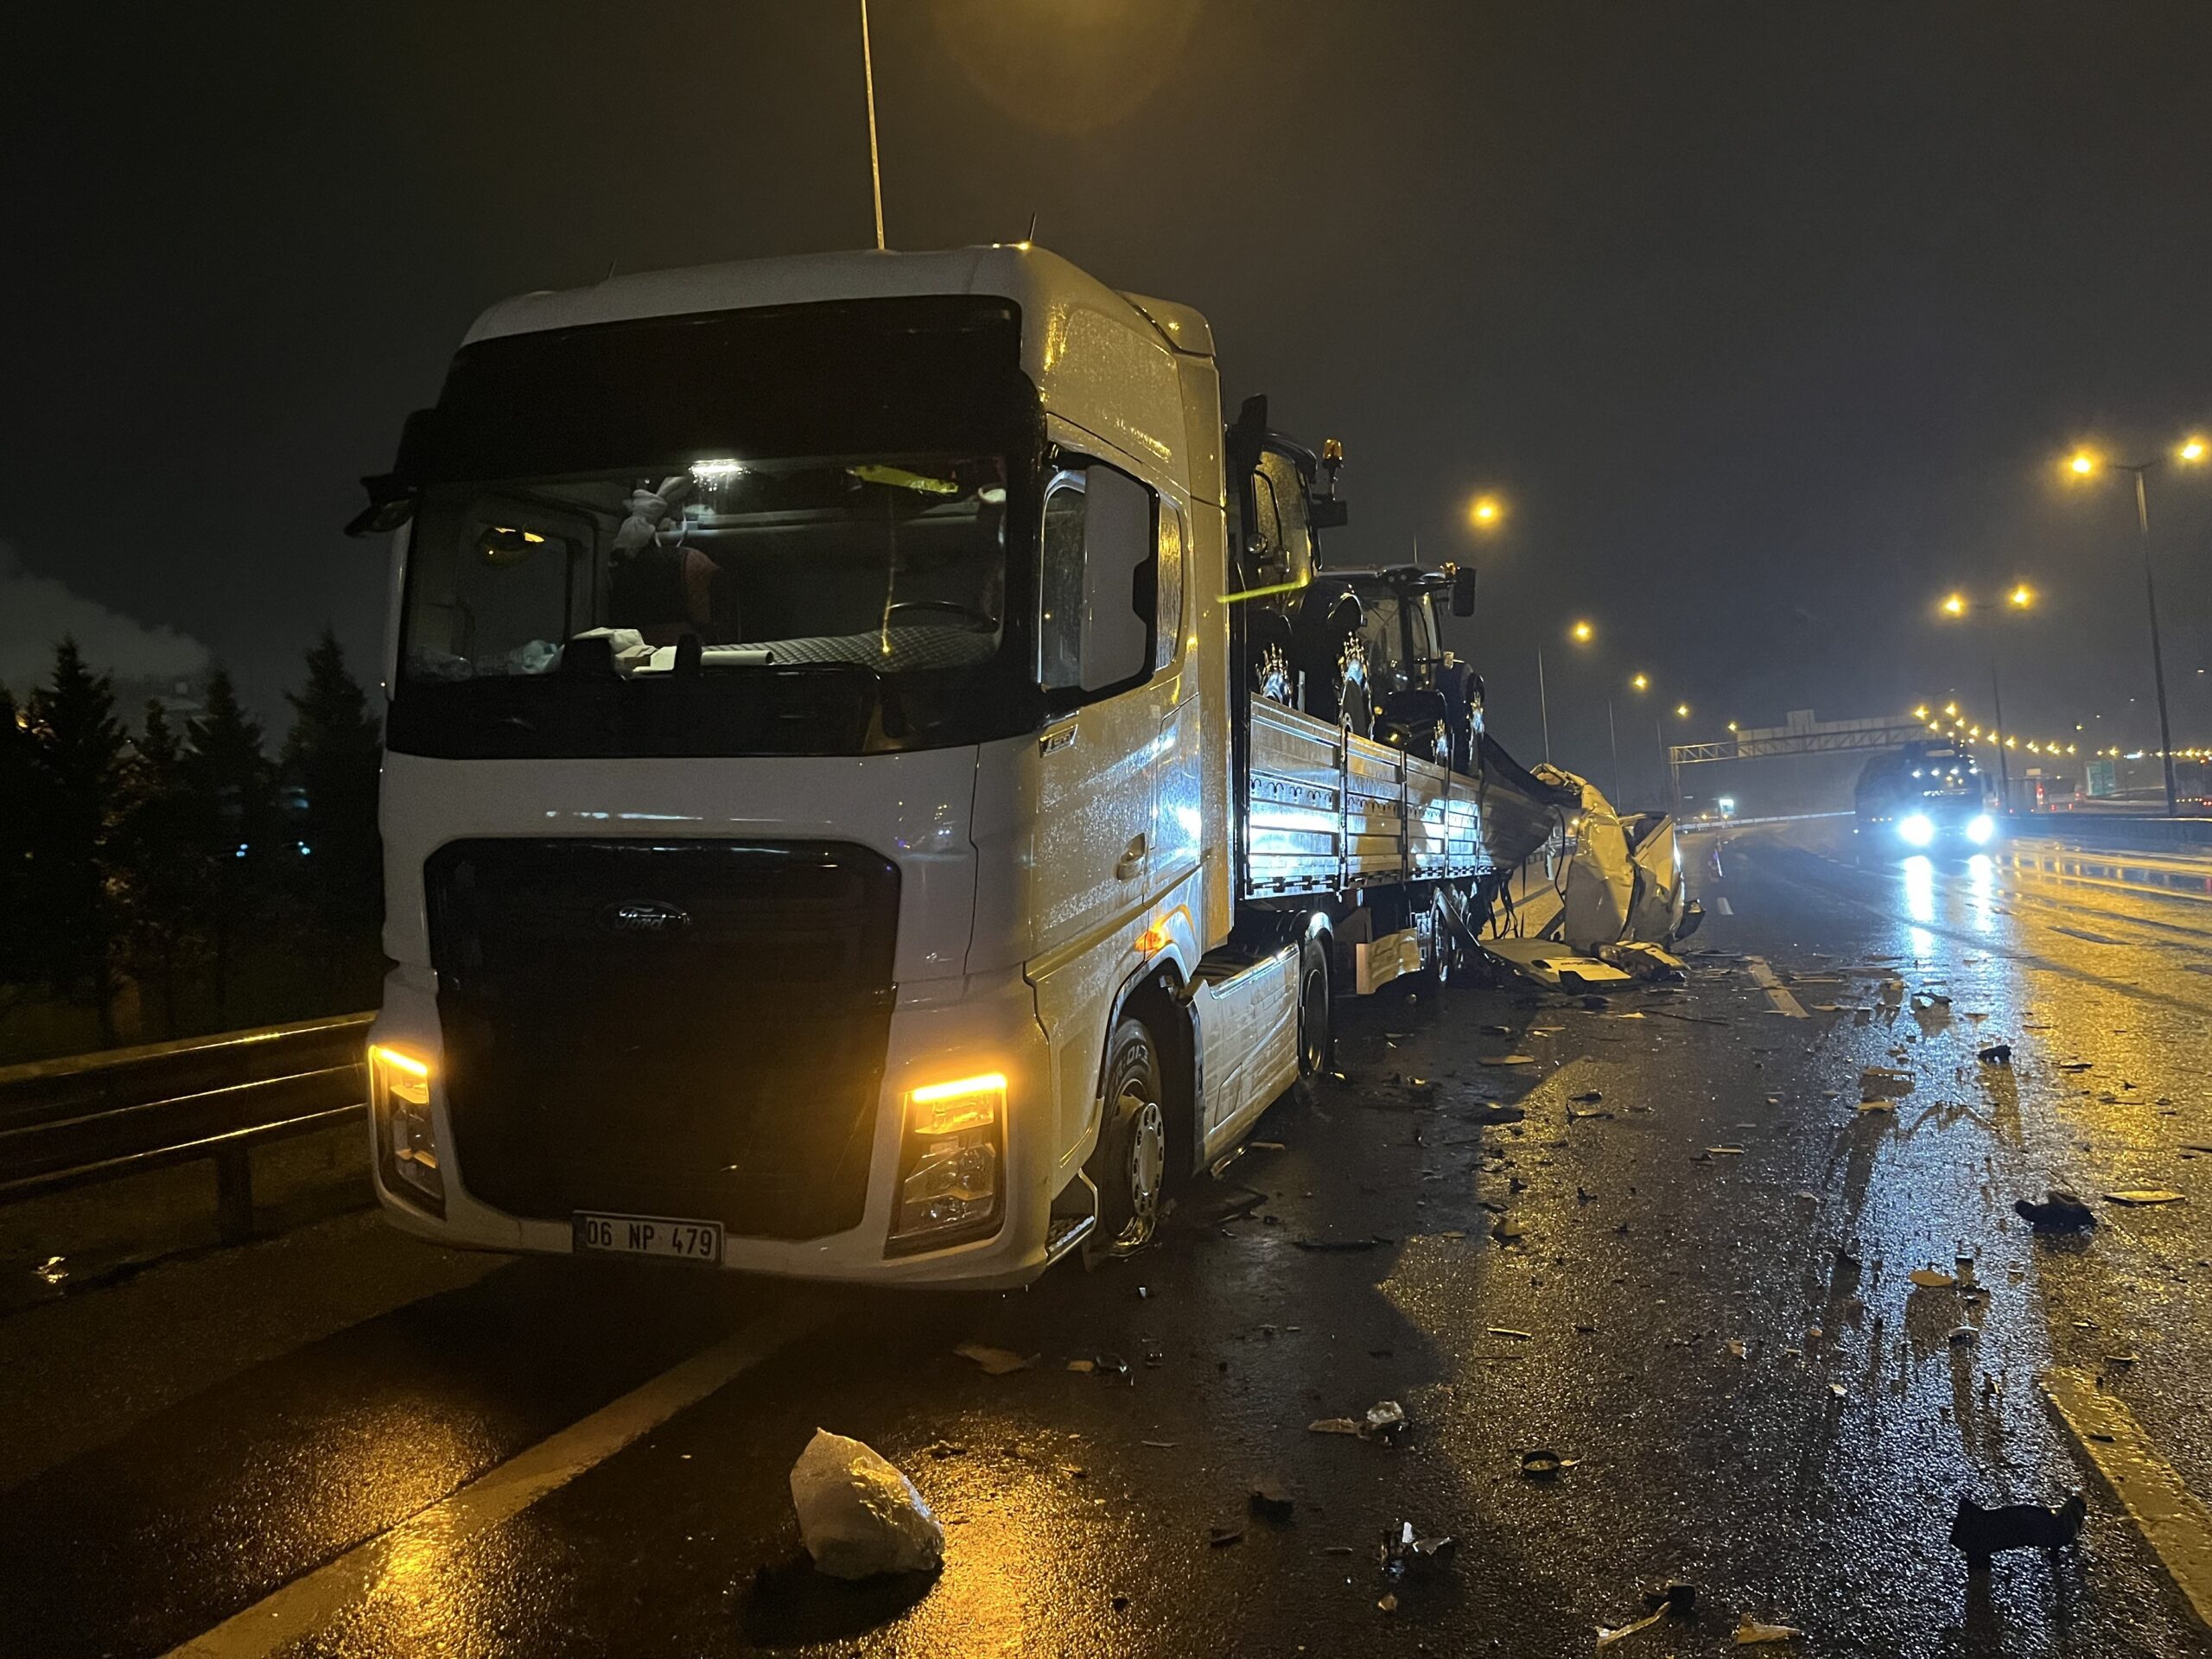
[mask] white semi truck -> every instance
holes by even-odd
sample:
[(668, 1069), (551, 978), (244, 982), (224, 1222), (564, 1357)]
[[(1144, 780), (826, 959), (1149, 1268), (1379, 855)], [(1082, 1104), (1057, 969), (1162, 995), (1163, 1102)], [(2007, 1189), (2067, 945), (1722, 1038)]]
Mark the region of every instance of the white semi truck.
[(908, 1284), (1017, 1285), (1071, 1251), (1122, 1253), (1147, 1241), (1172, 1185), (1230, 1156), (1270, 1102), (1329, 1064), (1332, 1002), (1412, 971), (1450, 972), (1491, 884), (1550, 829), (1517, 767), (1458, 774), (1353, 730), (1363, 702), (1324, 659), (1286, 671), (1284, 621), (1313, 574), (1314, 527), (1343, 521), (1331, 466), (1268, 432), (1258, 401), (1225, 429), (1209, 325), (1187, 307), (1116, 292), (1041, 249), (785, 258), (642, 275), (501, 302), (480, 317), (353, 529), (393, 531), (383, 802), (390, 971), (371, 1049), (375, 1188), (397, 1224), (443, 1243), (512, 1251), (647, 1253), (772, 1274)]

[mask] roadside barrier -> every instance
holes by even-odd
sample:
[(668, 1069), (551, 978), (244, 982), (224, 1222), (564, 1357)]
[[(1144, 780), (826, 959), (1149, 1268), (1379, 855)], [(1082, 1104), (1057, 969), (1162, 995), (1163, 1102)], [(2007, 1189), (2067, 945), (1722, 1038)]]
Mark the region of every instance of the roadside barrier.
[(241, 1243), (254, 1232), (251, 1154), (258, 1146), (361, 1120), (365, 1109), (365, 1045), (372, 1014), (360, 1014), (0, 1068), (0, 1205), (203, 1160), (215, 1166), (218, 1224), (225, 1243)]

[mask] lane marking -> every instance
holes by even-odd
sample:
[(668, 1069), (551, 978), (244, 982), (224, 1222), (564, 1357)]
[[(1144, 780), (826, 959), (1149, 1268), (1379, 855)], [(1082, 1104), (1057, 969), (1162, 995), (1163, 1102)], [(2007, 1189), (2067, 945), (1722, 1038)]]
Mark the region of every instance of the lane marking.
[(2073, 1370), (2052, 1370), (2040, 1378), (2044, 1395), (2183, 1594), (2200, 1621), (2212, 1628), (2212, 1510), (2190, 1491), (2177, 1471), (2158, 1454), (2124, 1403), (2098, 1388), (2094, 1378)]
[(1732, 916), (1734, 912), (1729, 899), (1724, 895), (1716, 895), (1713, 901), (1714, 911), (1719, 915), (1726, 917)]
[(1789, 1017), (1808, 1018), (1807, 1012), (1762, 957), (1750, 956), (1745, 958), (1747, 969), (1752, 978), (1764, 991), (1770, 1003), (1777, 1011)]
[(786, 1346), (829, 1322), (825, 1313), (793, 1307), (770, 1313), (497, 1466), (414, 1516), (286, 1585), (196, 1638), (172, 1649), (167, 1659), (259, 1659), (316, 1632), (379, 1586), (396, 1561), (418, 1563), (425, 1548), (448, 1549), (506, 1521)]

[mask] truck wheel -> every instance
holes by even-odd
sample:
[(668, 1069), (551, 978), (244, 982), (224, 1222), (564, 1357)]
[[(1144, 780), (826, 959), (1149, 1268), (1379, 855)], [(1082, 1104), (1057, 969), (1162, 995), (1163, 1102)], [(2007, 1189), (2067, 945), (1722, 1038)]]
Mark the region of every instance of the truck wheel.
[(1152, 1033), (1141, 1020), (1125, 1017), (1114, 1030), (1105, 1079), (1104, 1118), (1087, 1170), (1099, 1194), (1099, 1217), (1093, 1246), (1085, 1248), (1090, 1259), (1129, 1255), (1151, 1242), (1158, 1224), (1167, 1163), (1160, 1063)]
[(1314, 1085), (1331, 1070), (1333, 1061), (1333, 1036), (1328, 953), (1320, 941), (1308, 938), (1300, 947), (1298, 1009), (1298, 1061), (1300, 1092), (1310, 1096)]

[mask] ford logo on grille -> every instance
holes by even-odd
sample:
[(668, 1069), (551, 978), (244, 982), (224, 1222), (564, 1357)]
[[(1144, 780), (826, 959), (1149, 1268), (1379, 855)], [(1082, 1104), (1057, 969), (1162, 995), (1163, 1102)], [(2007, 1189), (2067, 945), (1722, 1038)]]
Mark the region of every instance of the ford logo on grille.
[(600, 913), (602, 925), (611, 931), (631, 933), (665, 933), (679, 931), (690, 926), (692, 919), (689, 912), (676, 906), (658, 901), (636, 901), (609, 906)]

